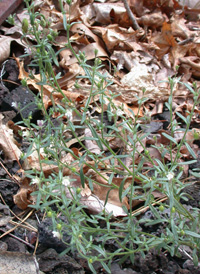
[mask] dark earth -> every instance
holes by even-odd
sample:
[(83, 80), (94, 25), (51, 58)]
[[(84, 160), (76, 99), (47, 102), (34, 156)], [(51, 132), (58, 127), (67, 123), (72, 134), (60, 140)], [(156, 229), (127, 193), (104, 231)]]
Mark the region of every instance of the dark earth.
[[(0, 249), (4, 251), (26, 252), (33, 253), (37, 237), (39, 238), (38, 246), (36, 254), (40, 269), (43, 273), (52, 274), (75, 273), (79, 274), (86, 273), (91, 273), (85, 260), (78, 257), (78, 254), (67, 254), (62, 257), (58, 255), (65, 249), (64, 243), (54, 237), (51, 231), (51, 220), (47, 218), (43, 220), (40, 212), (31, 215), (27, 221), (33, 225), (38, 231), (38, 236), (36, 232), (26, 232), (25, 229), (18, 228), (0, 239)], [(18, 68), (14, 59), (8, 59), (1, 68), (2, 77), (0, 85), (0, 111), (4, 116), (3, 122), (6, 123), (9, 121), (18, 122), (22, 119), (14, 102), (21, 106), (30, 106), (23, 110), (23, 115), (26, 119), (31, 111), (33, 114), (32, 122), (36, 123), (37, 119), (42, 117), (40, 112), (34, 102), (34, 97), (32, 93), (20, 85), (18, 78)], [(195, 268), (190, 256), (192, 250), (188, 249), (186, 253), (180, 251), (180, 257), (172, 257), (166, 252), (157, 253), (152, 249), (147, 253), (145, 259), (138, 254), (136, 255), (134, 265), (128, 260), (120, 266), (117, 259), (112, 263), (111, 268), (112, 273), (123, 274), (178, 274), (196, 274), (200, 273), (200, 266)], [(22, 213), (23, 217), (23, 211), (17, 208), (13, 201), (13, 195), (17, 193), (19, 186), (17, 182), (11, 180), (6, 170), (8, 170), (11, 175), (15, 175), (19, 168), (17, 162), (5, 162), (2, 154), (1, 161), (4, 164), (0, 166), (0, 192), (1, 196), (0, 209), (2, 215), (10, 216), (9, 208), (16, 214)], [(183, 201), (188, 210), (191, 207), (199, 207), (200, 195), (200, 184), (195, 183), (188, 187), (184, 191), (190, 194), (191, 198), (187, 202)], [(159, 117), (160, 123), (151, 121), (145, 130), (149, 132), (154, 133), (161, 128), (167, 128), (169, 117), (167, 110)], [(11, 223), (0, 227), (0, 233), (2, 234), (11, 228)], [(153, 226), (148, 228), (150, 233), (157, 233), (162, 227)], [(97, 273), (106, 273), (99, 264), (94, 264)], [(116, 248), (113, 242), (107, 244), (107, 249), (111, 251)], [(146, 218), (154, 218), (149, 210), (144, 213)], [(200, 167), (200, 161), (190, 168), (196, 168)], [(70, 241), (68, 235), (65, 235), (65, 240)], [(20, 138), (16, 136), (19, 142), (21, 142)]]

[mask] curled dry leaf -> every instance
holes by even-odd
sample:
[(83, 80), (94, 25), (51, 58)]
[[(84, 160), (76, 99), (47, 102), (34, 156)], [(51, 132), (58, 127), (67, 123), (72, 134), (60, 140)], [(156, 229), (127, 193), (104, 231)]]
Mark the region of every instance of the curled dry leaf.
[(92, 38), (93, 40), (99, 44), (101, 44), (102, 43), (100, 38), (95, 34), (85, 25), (81, 23), (75, 23), (77, 24), (73, 24), (70, 30), (71, 31), (76, 34), (78, 33), (85, 36)]
[(125, 75), (122, 79), (121, 82), (123, 85), (131, 88), (133, 92), (138, 90), (143, 91), (144, 89), (145, 93), (145, 96), (149, 95), (147, 96), (150, 98), (160, 97), (164, 95), (168, 95), (168, 89), (164, 87), (158, 87), (154, 82), (154, 72), (150, 71), (146, 65), (138, 63), (137, 66), (132, 68), (130, 72)]
[(115, 180), (112, 181), (112, 184), (109, 185), (108, 182), (109, 178), (105, 179), (103, 179), (107, 177), (105, 175), (102, 177), (91, 169), (87, 172), (86, 176), (90, 177), (93, 180), (98, 183), (93, 184), (93, 194), (99, 198), (99, 199), (105, 201), (109, 190), (108, 201), (108, 202), (114, 205), (119, 206), (125, 205), (125, 206), (129, 207), (128, 205), (128, 201), (127, 197), (124, 197), (121, 203), (119, 196), (119, 192), (118, 188), (123, 178), (119, 178), (121, 179), (120, 182)]
[(191, 0), (193, 1), (189, 0), (180, 0), (178, 1), (181, 6), (183, 7), (187, 7), (193, 9), (200, 9), (200, 4), (199, 0)]
[(162, 26), (162, 31), (154, 34), (151, 39), (152, 43), (156, 44), (159, 48), (156, 50), (156, 54), (159, 59), (160, 59), (174, 47), (178, 44), (177, 43), (172, 33), (171, 24), (164, 22)]
[(13, 130), (8, 127), (8, 126), (3, 124), (2, 119), (3, 121), (3, 116), (0, 112), (0, 147), (3, 151), (4, 152), (5, 160), (12, 160), (12, 161), (16, 160), (18, 161), (21, 155), (21, 152), (17, 145), (17, 141), (14, 139), (13, 134)]
[[(23, 64), (23, 62), (20, 62), (18, 58), (15, 59), (18, 65), (19, 69), (19, 80), (26, 79), (27, 81), (28, 86), (40, 92), (41, 92), (41, 85), (38, 85), (38, 82), (40, 82), (40, 74), (34, 75), (35, 77), (34, 79), (30, 79), (29, 75), (25, 70)], [(53, 97), (55, 104), (58, 100), (59, 101), (59, 103), (63, 96), (62, 95), (60, 92), (55, 92), (54, 88), (50, 86), (46, 85), (43, 85), (43, 99), (44, 105), (46, 109), (50, 106), (52, 105), (52, 97)], [(66, 97), (74, 102), (77, 98), (82, 96), (81, 94), (77, 93), (73, 93), (66, 90), (62, 90)]]
[(85, 74), (82, 68), (76, 63), (75, 64), (71, 64), (73, 65), (67, 67), (67, 71), (68, 70), (65, 75), (58, 79), (58, 83), (61, 88), (69, 88), (69, 87), (74, 85), (74, 82), (76, 78), (76, 76), (80, 75), (84, 75)]
[(127, 25), (127, 22), (130, 21), (127, 14), (126, 9), (125, 9), (123, 4), (111, 3), (93, 3), (92, 8), (94, 11), (95, 17), (95, 21), (99, 23), (101, 23), (105, 25), (112, 24), (113, 22), (113, 18), (115, 23), (119, 23), (122, 25), (123, 23)]
[[(41, 167), (42, 165), (42, 170), (45, 176), (47, 177), (53, 172), (58, 173), (59, 169), (58, 165), (46, 163), (45, 162), (41, 163), (41, 165), (39, 164), (41, 160), (45, 158), (45, 155), (42, 149), (40, 152), (40, 160), (39, 157), (38, 153), (33, 147), (33, 152), (26, 158), (23, 164), (23, 168), (26, 170), (35, 169), (38, 171), (41, 171)], [(68, 153), (59, 160), (64, 164), (66, 164), (66, 167), (64, 167), (63, 168), (63, 175), (65, 176), (70, 174), (70, 170), (67, 166), (71, 164), (74, 160), (73, 156), (69, 153)]]
[[(115, 50), (121, 50), (122, 46), (124, 50), (129, 49), (129, 50), (132, 49), (132, 43), (134, 43), (136, 41), (135, 32), (133, 29), (126, 30), (128, 29), (120, 27), (117, 25), (111, 25), (104, 28), (98, 27), (93, 27), (94, 31), (96, 31), (100, 32), (105, 43), (109, 51), (113, 52)], [(136, 46), (135, 44), (135, 48), (137, 48), (139, 47), (138, 43)], [(123, 54), (123, 52), (120, 53)]]
[(99, 147), (96, 142), (96, 141), (91, 140), (92, 136), (93, 137), (92, 133), (90, 129), (86, 128), (85, 131), (85, 137), (86, 137), (85, 141), (85, 145), (91, 153), (98, 154), (100, 154), (101, 151)]
[(189, 37), (194, 35), (194, 32), (190, 31), (186, 24), (185, 25), (186, 21), (184, 18), (180, 18), (177, 14), (176, 16), (175, 14), (174, 19), (171, 25), (173, 35), (176, 36), (180, 37), (184, 39), (189, 38)]
[(36, 186), (34, 185), (30, 185), (30, 179), (26, 178), (25, 177), (22, 181), (21, 186), (20, 184), (20, 189), (13, 197), (14, 202), (19, 208), (23, 210), (27, 208), (28, 206), (29, 205), (34, 203), (34, 196), (30, 196), (32, 195), (30, 194), (36, 190)]
[(86, 197), (82, 197), (81, 199), (81, 203), (85, 205), (88, 209), (91, 214), (97, 214), (103, 211), (104, 209), (108, 214), (111, 213), (112, 213), (114, 217), (124, 216), (128, 215), (126, 213), (121, 206), (118, 206), (114, 204), (109, 202), (105, 205), (105, 201), (98, 198), (98, 196), (90, 195), (92, 196)]
[(5, 37), (0, 37), (0, 63), (4, 62), (10, 55), (10, 46), (12, 40), (14, 40), (10, 37), (4, 36)]
[(12, 41), (14, 41), (18, 43), (19, 44), (24, 46), (21, 41), (20, 39), (13, 38), (9, 36), (0, 36), (0, 64), (4, 62), (4, 61), (10, 57), (10, 48)]
[[(105, 191), (103, 195), (100, 195), (100, 192), (105, 189), (104, 188), (100, 189), (99, 190), (98, 194), (95, 190), (93, 194), (89, 187), (85, 184), (85, 188), (82, 188), (81, 183), (80, 177), (72, 174), (72, 175), (65, 177), (63, 181), (63, 185), (65, 185), (65, 189), (66, 197), (70, 199), (73, 199), (72, 193), (73, 195), (75, 188), (80, 188), (81, 190), (81, 195), (80, 202), (81, 204), (86, 206), (87, 210), (91, 214), (97, 214), (103, 211), (104, 210), (108, 213), (112, 213), (114, 217), (121, 216), (125, 216), (127, 215), (121, 206), (122, 204), (118, 202), (119, 198), (113, 197), (118, 194), (116, 190), (115, 195), (112, 193), (113, 200), (110, 196), (109, 201), (105, 206), (106, 192)], [(107, 187), (105, 190), (108, 191)]]
[(159, 11), (160, 12), (149, 13), (151, 14), (146, 14), (142, 16), (138, 19), (138, 23), (140, 24), (144, 24), (142, 25), (155, 28), (161, 27), (163, 23), (165, 20), (165, 18), (163, 14)]
[(179, 58), (179, 60), (180, 64), (184, 64), (188, 65), (191, 69), (192, 71), (192, 75), (195, 77), (200, 77), (200, 58), (195, 56), (185, 56), (187, 57)]
[[(85, 55), (88, 61), (89, 60), (93, 59), (96, 57), (107, 57), (107, 53), (106, 52), (98, 43), (95, 42), (87, 45), (83, 45), (79, 46), (78, 50), (85, 53)], [(65, 68), (68, 68), (68, 66), (78, 62), (75, 56), (72, 56), (72, 53), (67, 49), (65, 50), (64, 50), (60, 53), (61, 57), (60, 65)], [(95, 55), (95, 51), (98, 50), (97, 55)]]

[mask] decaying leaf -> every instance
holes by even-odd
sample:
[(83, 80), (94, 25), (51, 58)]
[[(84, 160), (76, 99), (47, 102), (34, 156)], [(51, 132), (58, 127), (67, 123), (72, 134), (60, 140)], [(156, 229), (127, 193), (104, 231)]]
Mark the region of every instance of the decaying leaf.
[(3, 120), (3, 116), (0, 112), (0, 147), (3, 151), (4, 152), (5, 160), (13, 160), (11, 161), (17, 160), (17, 162), (20, 158), (21, 152), (18, 146), (17, 147), (17, 142), (14, 138), (13, 135), (13, 131), (8, 126), (4, 125), (2, 121)]
[(34, 185), (30, 185), (30, 179), (29, 179), (25, 177), (22, 181), (21, 186), (20, 184), (20, 189), (17, 194), (16, 193), (13, 197), (14, 202), (19, 208), (23, 210), (27, 208), (28, 206), (29, 205), (34, 203), (34, 199), (32, 195), (31, 197), (31, 193), (35, 191), (36, 190), (36, 186)]
[[(33, 77), (29, 77), (29, 73), (25, 70), (24, 62), (19, 59), (15, 58), (19, 68), (19, 80), (26, 79), (29, 88), (40, 95), (42, 90), (44, 107), (48, 110), (52, 105), (66, 107), (63, 101), (63, 94), (70, 100), (69, 106), (77, 107), (76, 111), (67, 110), (61, 119), (65, 127), (70, 122), (77, 126), (75, 130), (79, 139), (75, 138), (69, 128), (64, 134), (67, 140), (65, 146), (71, 150), (72, 154), (68, 153), (62, 155), (59, 159), (63, 165), (62, 172), (66, 195), (69, 199), (73, 198), (72, 192), (77, 188), (81, 188), (81, 197), (80, 202), (86, 206), (89, 212), (94, 213), (100, 212), (104, 209), (115, 216), (126, 216), (121, 206), (125, 206), (129, 209), (140, 204), (142, 200), (135, 198), (131, 206), (126, 196), (121, 200), (119, 196), (119, 190), (122, 184), (124, 192), (131, 183), (141, 184), (140, 178), (131, 178), (117, 177), (121, 173), (125, 172), (127, 166), (132, 173), (133, 167), (139, 164), (146, 150), (153, 161), (144, 160), (143, 164), (146, 169), (147, 173), (157, 164), (156, 159), (166, 163), (176, 159), (176, 148), (174, 143), (171, 147), (171, 152), (166, 152), (164, 157), (158, 147), (169, 147), (171, 137), (177, 145), (182, 139), (185, 133), (177, 126), (172, 137), (168, 119), (162, 118), (160, 130), (146, 132), (150, 134), (144, 137), (143, 133), (135, 132), (136, 138), (131, 132), (130, 128), (135, 122), (135, 117), (140, 120), (142, 130), (157, 115), (167, 111), (165, 106), (170, 94), (170, 88), (168, 77), (180, 76), (182, 82), (190, 81), (190, 88), (194, 79), (199, 81), (200, 77), (199, 21), (193, 19), (199, 16), (199, 6), (198, 1), (178, 1), (174, 0), (160, 1), (149, 1), (129, 0), (128, 2), (141, 29), (135, 31), (123, 2), (109, 1), (71, 1), (71, 12), (66, 2), (63, 7), (67, 16), (71, 13), (69, 19), (72, 24), (70, 31), (70, 42), (76, 54), (84, 53), (87, 60), (84, 64), (80, 65), (76, 57), (66, 44), (69, 42), (63, 27), (64, 17), (57, 1), (35, 1), (35, 6), (45, 18), (51, 18), (51, 29), (55, 30), (58, 34), (52, 44), (54, 49), (59, 50), (58, 59), (59, 67), (54, 68), (55, 76), (59, 71), (61, 77), (57, 80), (62, 92), (48, 81), (43, 85), (37, 85), (41, 80), (41, 75), (32, 73)], [(105, 130), (117, 129), (117, 137), (113, 133), (106, 135), (105, 140), (110, 147), (99, 146), (90, 129), (82, 127), (82, 116), (87, 97), (91, 98), (87, 114), (98, 121), (101, 114)], [(180, 117), (177, 112), (186, 118), (193, 108), (193, 99), (186, 88), (177, 83), (173, 86), (173, 118), (180, 122)], [(59, 172), (59, 166), (52, 160), (45, 163), (46, 156), (43, 150), (39, 152), (33, 151), (26, 159), (23, 164), (23, 170), (31, 170), (42, 171), (47, 179), (51, 175)], [(187, 144), (182, 145), (180, 152), (179, 163), (192, 159), (189, 150), (193, 150), (196, 156), (200, 150), (194, 141), (199, 141), (200, 110), (196, 106), (192, 120), (193, 130), (187, 132), (186, 137)], [(6, 160), (14, 160), (20, 158), (21, 153), (14, 139), (12, 130), (3, 124), (0, 115), (0, 147), (3, 151)], [(24, 177), (19, 191), (13, 198), (19, 208), (24, 209), (30, 204), (35, 203), (30, 194), (38, 187), (31, 184), (28, 179)], [(1, 36), (0, 41), (2, 45), (0, 63), (10, 56), (10, 45), (14, 38), (21, 30), (16, 26), (9, 29), (2, 25), (2, 31), (11, 36)], [(92, 75), (96, 57), (102, 61), (98, 72), (104, 76), (103, 85), (99, 89), (98, 76), (93, 83)], [(91, 161), (92, 156), (96, 157), (100, 154), (103, 159), (110, 149), (116, 151), (124, 165), (120, 165), (118, 156), (112, 158), (107, 157), (105, 161), (97, 164)], [(80, 167), (76, 162), (85, 154), (85, 148), (89, 153), (82, 171), (85, 177), (85, 184), (84, 189), (79, 175)], [(111, 165), (114, 165), (116, 171), (121, 171), (110, 178)], [(27, 15), (23, 12), (17, 15), (19, 24)], [(29, 36), (29, 50), (35, 42), (35, 37)], [(50, 31), (47, 23), (45, 27), (44, 40)], [(188, 175), (189, 165), (184, 165), (184, 176)], [(51, 116), (55, 118), (60, 117), (62, 112), (58, 111)], [(154, 191), (154, 197), (162, 197), (161, 193)], [(98, 166), (98, 172), (94, 172), (92, 168), (94, 164)], [(111, 118), (103, 117), (105, 112), (110, 113)], [(76, 168), (76, 175), (72, 174), (71, 167)], [(141, 105), (137, 102), (142, 99), (147, 101)], [(88, 186), (93, 181), (93, 190)], [(96, 134), (102, 138), (99, 134), (100, 130), (96, 129)], [(84, 147), (80, 148), (80, 142), (84, 142)], [(95, 84), (92, 89), (91, 83)], [(105, 93), (102, 104), (102, 97)], [(33, 53), (30, 58), (34, 57)]]

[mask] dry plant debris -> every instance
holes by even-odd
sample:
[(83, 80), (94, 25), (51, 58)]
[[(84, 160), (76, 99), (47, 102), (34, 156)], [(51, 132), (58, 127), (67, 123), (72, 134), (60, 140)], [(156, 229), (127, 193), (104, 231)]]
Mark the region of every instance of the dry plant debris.
[[(79, 146), (77, 139), (73, 137), (71, 133), (66, 131), (66, 147), (72, 148), (73, 153), (61, 153), (60, 161), (66, 166), (62, 169), (63, 181), (67, 197), (73, 199), (73, 191), (69, 190), (69, 185), (74, 189), (80, 188), (81, 194), (80, 202), (87, 207), (90, 213), (99, 213), (104, 209), (116, 217), (128, 215), (123, 207), (133, 211), (139, 206), (138, 213), (143, 204), (140, 198), (132, 200), (132, 205), (127, 194), (120, 200), (119, 191), (126, 191), (133, 182), (131, 176), (122, 177), (126, 171), (124, 167), (136, 166), (140, 164), (141, 156), (147, 152), (152, 162), (144, 161), (144, 176), (148, 175), (148, 168), (158, 165), (158, 161), (168, 163), (176, 159), (180, 163), (194, 159), (191, 155), (197, 158), (200, 153), (199, 144), (199, 134), (200, 111), (199, 106), (195, 107), (191, 123), (192, 130), (187, 132), (186, 139), (189, 146), (182, 144), (178, 158), (175, 144), (180, 143), (185, 134), (177, 126), (172, 137), (174, 144), (171, 148), (171, 154), (167, 153), (163, 156), (156, 146), (169, 147), (171, 139), (167, 138), (171, 133), (170, 125), (163, 126), (168, 120), (162, 117), (166, 103), (170, 95), (169, 77), (180, 77), (182, 83), (187, 83), (189, 89), (177, 82), (174, 86), (173, 93), (173, 119), (180, 119), (177, 112), (182, 115), (181, 119), (187, 119), (188, 114), (193, 108), (194, 99), (191, 95), (190, 89), (194, 80), (198, 90), (200, 85), (200, 23), (199, 18), (200, 6), (199, 1), (156, 0), (152, 1), (131, 0), (127, 1), (85, 1), (73, 0), (71, 6), (70, 22), (73, 24), (70, 30), (70, 41), (76, 54), (84, 51), (88, 64), (93, 64), (96, 57), (100, 59), (103, 65), (101, 71), (112, 83), (105, 92), (109, 99), (109, 89), (116, 97), (112, 99), (115, 106), (122, 110), (117, 114), (120, 133), (120, 115), (125, 117), (134, 124), (136, 114), (144, 128), (140, 128), (135, 144), (136, 150), (133, 163), (132, 157), (125, 157), (123, 161), (124, 166), (120, 166), (115, 158), (112, 163), (109, 158), (103, 163), (99, 161), (98, 168), (99, 174), (94, 172), (93, 167), (97, 164), (88, 157), (87, 162), (81, 168), (76, 160), (84, 156), (84, 151)], [(19, 80), (26, 80), (28, 87), (37, 95), (42, 95), (44, 106), (47, 112), (52, 106), (60, 105), (64, 107), (62, 99), (64, 94), (72, 104), (76, 106), (77, 112), (66, 112), (62, 117), (59, 112), (53, 114), (53, 118), (58, 120), (64, 125), (71, 121), (81, 126), (81, 116), (90, 94), (91, 85), (87, 78), (84, 70), (71, 50), (65, 46), (68, 42), (63, 24), (64, 18), (57, 1), (46, 0), (44, 1), (36, 0), (34, 9), (51, 21), (51, 29), (55, 31), (56, 37), (53, 42), (53, 47), (58, 54), (54, 67), (55, 76), (59, 71), (61, 75), (58, 81), (62, 94), (55, 90), (50, 81), (44, 85), (40, 84), (40, 71), (32, 69), (32, 78), (26, 66), (33, 56), (19, 58), (21, 48), (28, 53), (31, 47), (36, 51), (34, 46), (36, 42), (35, 37), (28, 35), (25, 40), (18, 38), (23, 34), (21, 24), (24, 18), (28, 18), (25, 10), (17, 12), (15, 20), (16, 24), (12, 27), (5, 24), (1, 26), (0, 47), (0, 61), (2, 65), (10, 57), (14, 58), (19, 68)], [(46, 153), (42, 148), (39, 155), (36, 151), (30, 154), (19, 168), (19, 172), (23, 173), (28, 170), (35, 170), (38, 174), (42, 171), (47, 179), (60, 171), (59, 166), (49, 159), (49, 163), (45, 163)], [(2, 122), (3, 117), (0, 113), (0, 146), (3, 156), (1, 161), (14, 160), (20, 162), (21, 152), (19, 144), (13, 139), (13, 130)], [(24, 209), (37, 201), (30, 194), (37, 189), (38, 181), (30, 184), (30, 180), (25, 177), (19, 178), (20, 184), (19, 192), (14, 196), (14, 201), (19, 208)], [(92, 132), (88, 128), (76, 133), (80, 141), (85, 140), (84, 145), (86, 150), (95, 155), (106, 155), (109, 151), (104, 145), (100, 146), (92, 137)], [(122, 154), (131, 154), (132, 148), (126, 135), (121, 130), (121, 136), (107, 137), (110, 148)], [(101, 108), (100, 97), (97, 93), (90, 102), (90, 115), (100, 116), (108, 110), (109, 100), (104, 100), (104, 109)], [(159, 204), (166, 196), (155, 189), (152, 193)], [(123, 174), (119, 177), (111, 177), (110, 165), (116, 165), (118, 174)], [(189, 180), (189, 163), (183, 166), (184, 181)], [(80, 173), (96, 183), (92, 189), (87, 179), (84, 186)], [(126, 3), (134, 15), (135, 25), (127, 12)], [(136, 177), (134, 183), (140, 186), (144, 184), (140, 176)], [(24, 136), (28, 133), (25, 127), (19, 126)], [(15, 51), (12, 45), (14, 40), (20, 49)], [(69, 7), (66, 3), (64, 7), (67, 17), (69, 12)], [(142, 105), (137, 101), (144, 97), (146, 98)], [(46, 30), (47, 38), (49, 30), (47, 25)], [(104, 123), (110, 123), (106, 117)], [(140, 189), (137, 196), (141, 195)]]
[[(110, 88), (114, 94), (120, 95), (114, 100), (117, 106), (123, 106), (124, 114), (133, 119), (132, 110), (136, 115), (138, 108), (136, 95), (141, 98), (143, 91), (148, 99), (144, 104), (138, 115), (142, 116), (147, 114), (150, 118), (163, 111), (163, 107), (169, 95), (169, 85), (166, 81), (169, 77), (177, 74), (182, 76), (182, 81), (192, 81), (197, 79), (199, 56), (198, 46), (199, 42), (199, 31), (196, 19), (198, 15), (198, 9), (192, 10), (187, 21), (184, 17), (189, 14), (190, 6), (183, 6), (177, 1), (159, 1), (139, 3), (139, 1), (129, 1), (129, 5), (135, 15), (140, 27), (137, 31), (133, 29), (131, 21), (122, 2), (102, 1), (102, 3), (73, 1), (72, 7), (71, 22), (77, 21), (70, 30), (71, 34), (70, 39), (76, 52), (80, 51), (85, 53), (87, 60), (93, 60), (95, 56), (94, 49), (98, 50), (97, 56), (101, 59), (104, 65), (103, 71), (113, 82)], [(74, 84), (77, 76), (85, 75), (83, 69), (79, 66), (78, 62), (69, 49), (64, 49), (59, 54), (59, 65), (64, 74), (58, 81), (63, 92), (72, 102), (76, 102), (78, 108), (83, 105), (87, 98), (89, 90), (87, 81), (80, 83), (82, 89), (75, 89)], [(63, 27), (63, 17), (55, 1), (35, 1), (35, 8), (47, 18), (51, 18), (53, 30), (60, 32), (54, 41), (56, 50), (63, 49), (67, 42)], [(19, 25), (23, 18), (27, 18), (26, 11), (17, 14), (17, 24), (11, 28), (2, 26), (1, 28), (4, 33), (1, 37), (2, 62), (10, 56), (9, 48), (7, 43), (14, 40), (21, 45), (21, 41), (15, 38), (17, 34), (22, 36), (22, 31)], [(188, 97), (189, 91), (178, 84), (173, 91), (174, 98), (175, 112), (184, 108), (192, 100)], [(32, 90), (40, 92), (41, 86), (37, 84), (40, 80), (40, 74), (35, 74), (32, 80), (24, 68), (24, 63), (16, 58), (19, 69), (19, 80), (27, 79), (27, 84)], [(53, 91), (53, 86), (43, 85), (44, 93), (43, 102), (46, 109), (52, 105), (52, 95), (55, 102), (61, 102), (62, 98), (61, 94)], [(20, 149), (12, 142), (12, 150), (8, 139), (4, 154), (14, 155), (15, 159), (20, 160)], [(28, 157), (25, 166), (30, 169), (34, 168), (39, 169), (39, 160), (36, 152)], [(88, 139), (86, 146), (93, 153), (100, 153), (100, 148)], [(157, 142), (168, 144), (170, 140), (165, 140), (162, 134), (163, 130), (159, 130)], [(115, 189), (113, 194), (115, 198), (110, 200), (111, 204), (121, 206), (117, 200), (119, 190)], [(120, 141), (116, 138), (109, 140), (111, 147), (120, 148)], [(158, 150), (151, 148), (150, 155), (154, 158), (160, 158)], [(56, 167), (50, 166), (44, 168), (46, 173), (50, 174), (50, 170), (56, 171)], [(116, 67), (115, 75), (110, 70), (110, 66)], [(65, 155), (65, 160), (69, 165), (73, 160), (68, 159)], [(34, 37), (29, 37), (29, 43), (34, 43)], [(92, 193), (99, 198), (99, 190)], [(29, 46), (23, 41), (24, 48), (28, 50)], [(199, 109), (194, 120), (197, 124)], [(17, 196), (24, 192), (23, 185)], [(85, 132), (83, 136), (88, 137), (89, 132)], [(2, 133), (1, 144), (5, 142)], [(105, 200), (106, 192), (100, 199)], [(75, 114), (72, 114), (72, 119), (76, 119)], [(195, 139), (191, 136), (190, 144)], [(141, 153), (143, 148), (137, 149)], [(95, 108), (94, 111), (102, 111)], [(97, 95), (95, 101), (99, 100)], [(69, 175), (66, 170), (65, 175)]]

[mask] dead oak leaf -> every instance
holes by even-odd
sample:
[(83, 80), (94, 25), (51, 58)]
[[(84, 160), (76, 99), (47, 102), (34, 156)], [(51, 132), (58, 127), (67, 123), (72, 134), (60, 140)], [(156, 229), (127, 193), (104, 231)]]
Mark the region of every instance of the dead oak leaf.
[(4, 115), (0, 114), (0, 147), (3, 151), (4, 152), (5, 160), (12, 160), (12, 161), (16, 160), (18, 161), (21, 155), (21, 152), (17, 145), (17, 141), (14, 139), (13, 134), (13, 130), (9, 128), (8, 127), (8, 126), (3, 124), (2, 122), (3, 116)]
[[(87, 172), (86, 176), (90, 177), (90, 178), (98, 183), (96, 183), (93, 184), (93, 194), (99, 198), (99, 199), (104, 201), (104, 203), (108, 194), (108, 201), (109, 203), (114, 205), (119, 206), (125, 205), (128, 209), (129, 206), (127, 197), (124, 197), (121, 203), (119, 196), (119, 191), (117, 185), (118, 184), (119, 186), (119, 181), (113, 181), (112, 184), (108, 184), (108, 177), (106, 181), (105, 176), (102, 177), (93, 170), (91, 169)], [(123, 178), (119, 178), (121, 179), (120, 182), (120, 184)], [(108, 192), (109, 190), (109, 194)]]
[(142, 16), (138, 19), (138, 23), (141, 24), (143, 24), (145, 26), (151, 27), (155, 29), (162, 26), (162, 25), (165, 20), (165, 18), (161, 12), (159, 11), (160, 12), (149, 13), (151, 14), (146, 14)]
[(14, 202), (18, 207), (19, 208), (23, 210), (27, 208), (28, 206), (29, 205), (34, 203), (34, 199), (32, 195), (31, 197), (31, 193), (35, 191), (36, 190), (36, 186), (32, 185), (30, 185), (30, 179), (29, 179), (25, 177), (22, 182), (20, 186), (20, 189), (13, 197)]
[(163, 56), (170, 51), (170, 49), (176, 46), (177, 44), (177, 43), (172, 33), (171, 26), (171, 24), (164, 22), (162, 27), (162, 31), (157, 33), (155, 32), (151, 38), (150, 37), (150, 42), (155, 44), (160, 48), (156, 50), (156, 54), (160, 60)]
[[(40, 78), (40, 74), (34, 75), (34, 79), (30, 79), (29, 76), (29, 75), (25, 70), (23, 66), (23, 62), (20, 62), (18, 58), (15, 58), (16, 61), (19, 68), (19, 80), (26, 79), (28, 86), (29, 86), (38, 91), (41, 92), (41, 87), (43, 90), (43, 102), (46, 109), (50, 106), (52, 105), (52, 101), (53, 99), (55, 103), (55, 105), (58, 101), (60, 105), (60, 102), (63, 97), (64, 96), (60, 93), (62, 92), (54, 91), (56, 90), (52, 87), (48, 85), (44, 85), (42, 86), (38, 84), (41, 80)], [(69, 100), (76, 101), (77, 98), (81, 97), (81, 94), (77, 93), (74, 93), (67, 90), (62, 90), (63, 93)], [(74, 74), (73, 77), (75, 77)]]

